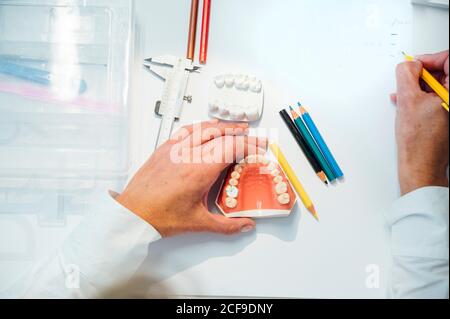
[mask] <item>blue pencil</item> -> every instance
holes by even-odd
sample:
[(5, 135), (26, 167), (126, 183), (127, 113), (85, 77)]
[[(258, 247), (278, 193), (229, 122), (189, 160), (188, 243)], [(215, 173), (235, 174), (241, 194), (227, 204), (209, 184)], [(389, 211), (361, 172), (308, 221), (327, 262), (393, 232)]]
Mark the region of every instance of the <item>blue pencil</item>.
[(300, 110), (303, 119), (314, 138), (316, 142), (326, 159), (330, 165), (334, 173), (337, 178), (343, 178), (344, 174), (338, 164), (332, 153), (327, 145), (325, 141), (307, 110), (299, 103)]

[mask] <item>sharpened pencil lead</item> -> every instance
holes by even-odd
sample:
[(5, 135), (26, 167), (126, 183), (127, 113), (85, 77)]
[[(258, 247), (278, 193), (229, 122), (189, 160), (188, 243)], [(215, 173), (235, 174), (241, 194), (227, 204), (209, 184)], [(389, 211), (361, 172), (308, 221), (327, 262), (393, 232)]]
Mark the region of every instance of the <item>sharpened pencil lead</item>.
[(314, 206), (309, 207), (308, 209), (315, 219), (319, 222), (320, 222), (320, 220), (318, 215)]
[(298, 113), (294, 110), (292, 106), (289, 106), (291, 113), (291, 114), (294, 119), (295, 120), (299, 118), (299, 117)]
[(300, 108), (300, 112), (303, 116), (304, 115), (308, 113), (308, 112), (303, 106), (301, 107)]
[(317, 174), (317, 175), (320, 179), (321, 181), (327, 185), (329, 185), (327, 178), (324, 172), (322, 171)]

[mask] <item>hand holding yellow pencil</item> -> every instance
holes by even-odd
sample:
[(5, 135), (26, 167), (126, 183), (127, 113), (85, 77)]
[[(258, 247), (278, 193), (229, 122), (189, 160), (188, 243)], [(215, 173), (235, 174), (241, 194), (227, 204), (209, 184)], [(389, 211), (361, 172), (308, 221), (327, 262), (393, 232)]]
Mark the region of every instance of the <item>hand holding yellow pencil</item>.
[[(449, 91), (432, 75), (429, 71), (424, 68), (422, 72), (422, 78), (430, 87), (443, 101), (442, 105), (444, 109), (448, 112), (449, 112)], [(403, 53), (405, 57), (408, 61), (413, 61), (416, 59), (415, 58), (403, 52)]]

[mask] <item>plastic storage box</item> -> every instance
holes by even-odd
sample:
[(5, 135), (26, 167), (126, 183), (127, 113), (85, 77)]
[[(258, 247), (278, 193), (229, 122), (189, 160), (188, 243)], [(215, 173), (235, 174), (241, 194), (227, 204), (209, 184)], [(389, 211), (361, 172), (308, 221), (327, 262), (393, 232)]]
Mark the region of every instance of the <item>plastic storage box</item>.
[(130, 0), (104, 1), (100, 0), (66, 1), (49, 0), (29, 1), (24, 0), (0, 1), (0, 214), (38, 214), (41, 225), (64, 225), (67, 214), (84, 214), (99, 194), (122, 187), (127, 178), (128, 168), (128, 92), (132, 27), (132, 6)]

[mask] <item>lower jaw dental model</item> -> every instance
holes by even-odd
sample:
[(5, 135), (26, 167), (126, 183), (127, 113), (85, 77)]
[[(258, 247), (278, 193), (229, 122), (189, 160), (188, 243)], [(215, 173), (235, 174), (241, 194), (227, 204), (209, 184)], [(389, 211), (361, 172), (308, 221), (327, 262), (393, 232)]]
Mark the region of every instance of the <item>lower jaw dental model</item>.
[(286, 217), (290, 215), (296, 203), (297, 199), (295, 193), (286, 176), (278, 164), (270, 161), (263, 156), (258, 155), (254, 156), (249, 156), (238, 164), (231, 167), (227, 174), (226, 178), (217, 199), (216, 204), (222, 214), (230, 218), (263, 218)]

